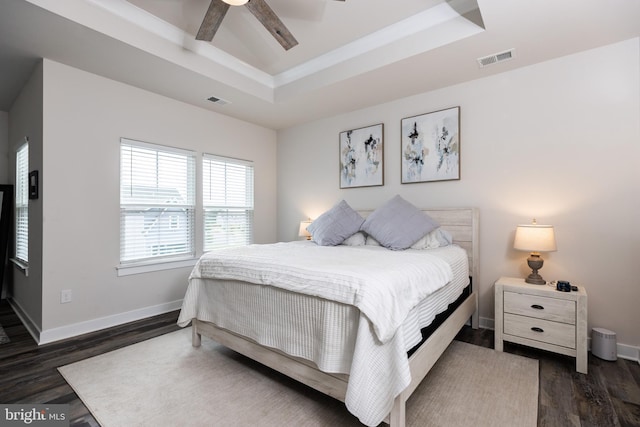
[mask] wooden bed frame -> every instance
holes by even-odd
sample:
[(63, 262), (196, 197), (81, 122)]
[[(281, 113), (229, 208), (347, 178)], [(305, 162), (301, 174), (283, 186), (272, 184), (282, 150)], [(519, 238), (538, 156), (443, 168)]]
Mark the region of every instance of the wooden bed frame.
[[(218, 327), (214, 324), (192, 319), (192, 346), (200, 347), (202, 334), (231, 349), (321, 392), (344, 402), (347, 388), (348, 375), (331, 374), (320, 371), (312, 362), (288, 355), (276, 349), (263, 346), (251, 340)], [(412, 381), (395, 399), (392, 410), (385, 420), (391, 427), (405, 427), (406, 402), (463, 326), (470, 318), (473, 329), (478, 329), (478, 295), (474, 288), (471, 293), (462, 303), (431, 335), (409, 358), (409, 362)], [(466, 249), (469, 257), (469, 275), (478, 281), (479, 216), (477, 208), (445, 208), (422, 210), (437, 221), (441, 226), (452, 234), (454, 243)], [(359, 211), (364, 217), (372, 211)]]

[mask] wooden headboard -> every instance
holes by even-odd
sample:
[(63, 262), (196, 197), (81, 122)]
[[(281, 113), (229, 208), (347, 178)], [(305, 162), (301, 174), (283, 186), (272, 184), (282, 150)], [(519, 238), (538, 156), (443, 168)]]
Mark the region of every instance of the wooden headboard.
[[(476, 208), (436, 208), (432, 209), (420, 209), (440, 224), (442, 228), (450, 232), (452, 235), (454, 243), (464, 248), (467, 252), (469, 260), (469, 275), (476, 279), (476, 288), (479, 278), (479, 210)], [(364, 217), (368, 216), (374, 210), (359, 210), (358, 212)]]

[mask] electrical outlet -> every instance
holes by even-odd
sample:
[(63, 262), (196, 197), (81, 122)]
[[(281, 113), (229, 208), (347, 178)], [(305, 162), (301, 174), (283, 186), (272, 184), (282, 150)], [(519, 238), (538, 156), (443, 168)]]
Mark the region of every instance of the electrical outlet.
[(60, 294), (60, 302), (61, 304), (68, 303), (72, 301), (72, 290), (68, 289), (69, 290), (62, 290)]

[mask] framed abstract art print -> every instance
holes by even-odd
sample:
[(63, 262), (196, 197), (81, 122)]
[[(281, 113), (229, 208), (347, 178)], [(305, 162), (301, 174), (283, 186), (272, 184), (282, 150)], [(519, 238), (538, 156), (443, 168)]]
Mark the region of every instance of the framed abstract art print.
[(460, 179), (460, 107), (451, 108), (402, 119), (401, 124), (401, 183), (416, 183)]
[(371, 126), (340, 132), (339, 137), (340, 163), (340, 188), (351, 188), (373, 186), (380, 186), (384, 185), (383, 144), (383, 136), (384, 128), (383, 124), (377, 124)]

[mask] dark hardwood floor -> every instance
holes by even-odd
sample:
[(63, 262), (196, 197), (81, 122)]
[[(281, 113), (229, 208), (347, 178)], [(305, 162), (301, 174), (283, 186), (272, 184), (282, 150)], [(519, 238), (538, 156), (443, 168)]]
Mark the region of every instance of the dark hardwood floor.
[(0, 345), (0, 403), (6, 404), (19, 403), (37, 404), (41, 403), (70, 405), (69, 412), (70, 425), (79, 427), (99, 425), (57, 370), (58, 367), (114, 350), (180, 329), (176, 324), (178, 315), (177, 311), (97, 332), (46, 345), (38, 346), (15, 314), (6, 300), (1, 300), (0, 305), (0, 323), (12, 342)]
[[(0, 304), (0, 323), (11, 339), (10, 343), (0, 345), (0, 404), (19, 403), (37, 404), (41, 403), (70, 405), (69, 416), (72, 426), (99, 426), (84, 405), (58, 372), (57, 367), (123, 347), (179, 329), (176, 325), (177, 312), (170, 313), (47, 345), (37, 346), (7, 302), (3, 300)], [(640, 426), (640, 365), (636, 362), (619, 359), (615, 362), (608, 362), (589, 355), (589, 375), (576, 374), (574, 359), (567, 357), (512, 344), (505, 343), (505, 351), (527, 357), (538, 359), (540, 363), (540, 383), (538, 425), (547, 427), (586, 426), (608, 427), (613, 426)], [(458, 335), (459, 340), (493, 349), (493, 331), (485, 329), (474, 330), (466, 326)]]

